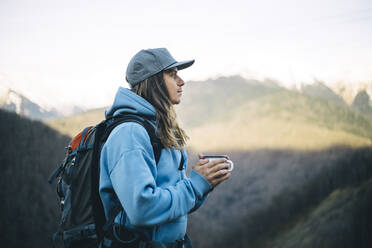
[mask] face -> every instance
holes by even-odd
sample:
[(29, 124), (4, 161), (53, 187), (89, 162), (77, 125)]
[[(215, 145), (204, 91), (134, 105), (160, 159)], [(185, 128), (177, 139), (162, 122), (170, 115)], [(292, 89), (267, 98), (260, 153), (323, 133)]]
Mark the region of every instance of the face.
[(171, 68), (173, 69), (168, 70), (163, 73), (163, 77), (169, 94), (170, 100), (173, 104), (179, 104), (181, 100), (182, 92), (182, 86), (184, 85), (184, 81), (178, 76), (177, 72), (178, 72), (177, 68)]

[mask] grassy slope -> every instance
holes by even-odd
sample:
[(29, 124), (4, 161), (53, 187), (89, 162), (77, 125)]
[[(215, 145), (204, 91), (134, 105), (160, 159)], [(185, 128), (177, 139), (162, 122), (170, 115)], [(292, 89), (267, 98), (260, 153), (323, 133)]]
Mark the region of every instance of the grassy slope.
[(72, 137), (74, 136), (87, 126), (94, 125), (98, 124), (100, 121), (104, 119), (105, 109), (107, 108), (100, 108), (98, 109), (93, 109), (81, 114), (75, 115), (70, 117), (59, 119), (48, 121), (46, 124), (57, 130), (61, 133)]
[(235, 108), (232, 112), (231, 117), (221, 121), (215, 122), (204, 119), (204, 123), (198, 127), (188, 129), (191, 140), (190, 145), (196, 150), (243, 150), (262, 147), (275, 148), (310, 149), (317, 149), (342, 144), (346, 144), (357, 147), (372, 144), (372, 124), (371, 120), (364, 116), (354, 112), (345, 105), (305, 96), (298, 93), (285, 90), (280, 90), (251, 100), (249, 99), (242, 105)]
[(253, 100), (265, 95), (279, 91), (281, 89), (277, 87), (268, 87), (263, 84), (265, 83), (269, 85), (270, 81), (265, 81), (261, 82), (252, 80), (248, 81), (240, 77), (236, 76), (234, 77), (222, 77), (215, 80), (209, 80), (202, 82), (192, 82), (186, 83), (184, 91), (185, 91), (182, 102), (178, 108), (178, 113), (183, 123), (188, 129), (197, 127), (206, 123), (210, 123), (214, 121), (220, 122), (232, 117), (235, 114), (233, 110), (244, 104), (249, 100)]

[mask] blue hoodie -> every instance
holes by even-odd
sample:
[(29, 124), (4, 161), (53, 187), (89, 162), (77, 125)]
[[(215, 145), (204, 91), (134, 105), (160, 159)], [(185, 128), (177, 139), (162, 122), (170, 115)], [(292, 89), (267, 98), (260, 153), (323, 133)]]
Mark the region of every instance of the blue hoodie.
[[(186, 175), (187, 156), (184, 151), (172, 149), (163, 149), (158, 164), (156, 164), (149, 136), (144, 128), (137, 123), (122, 123), (114, 129), (102, 149), (100, 164), (100, 195), (103, 202), (106, 218), (117, 204), (121, 204), (124, 210), (116, 217), (115, 222), (125, 226), (130, 229), (144, 233), (154, 241), (173, 242), (183, 238), (186, 232), (187, 222), (187, 214), (197, 209), (205, 200), (207, 193), (211, 190), (211, 186), (207, 180), (197, 172), (192, 169), (189, 179)], [(140, 114), (151, 118), (155, 118), (155, 109), (151, 104), (141, 97), (127, 89), (120, 87), (116, 95), (113, 105), (106, 113), (106, 117), (125, 113)], [(181, 151), (184, 157), (184, 170), (178, 170), (181, 160)]]

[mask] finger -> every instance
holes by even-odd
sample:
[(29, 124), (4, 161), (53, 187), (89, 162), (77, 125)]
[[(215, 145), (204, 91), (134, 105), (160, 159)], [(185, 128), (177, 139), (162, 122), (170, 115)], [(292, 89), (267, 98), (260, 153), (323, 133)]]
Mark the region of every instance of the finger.
[(220, 164), (225, 162), (228, 161), (224, 158), (218, 158), (220, 159), (211, 160), (213, 161), (209, 160), (209, 162), (208, 167), (211, 168), (215, 166), (216, 164)]
[(227, 169), (222, 169), (220, 170), (219, 170), (213, 173), (211, 173), (210, 177), (213, 179), (222, 177), (229, 172)]
[(205, 156), (201, 153), (198, 153), (199, 160), (197, 166), (200, 166), (205, 164), (209, 162), (209, 160), (207, 159), (202, 158)]
[(208, 163), (208, 160), (204, 159), (205, 160), (202, 159), (198, 161), (193, 167), (193, 169), (201, 168), (203, 166)]
[(198, 162), (198, 163), (200, 166), (203, 165), (207, 164), (209, 161), (208, 159), (200, 159)]
[(220, 163), (222, 164), (218, 164), (211, 168), (210, 170), (213, 174), (214, 173), (221, 170), (226, 169), (227, 171), (230, 167), (230, 164), (226, 163)]

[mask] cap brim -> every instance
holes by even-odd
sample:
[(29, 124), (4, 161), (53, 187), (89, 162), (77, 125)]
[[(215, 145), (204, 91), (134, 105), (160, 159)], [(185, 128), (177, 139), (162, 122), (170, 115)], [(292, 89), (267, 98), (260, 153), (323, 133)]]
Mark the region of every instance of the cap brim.
[(186, 60), (188, 61), (183, 61), (174, 63), (164, 69), (165, 70), (172, 68), (177, 67), (178, 70), (181, 70), (189, 67), (196, 61), (194, 60)]

